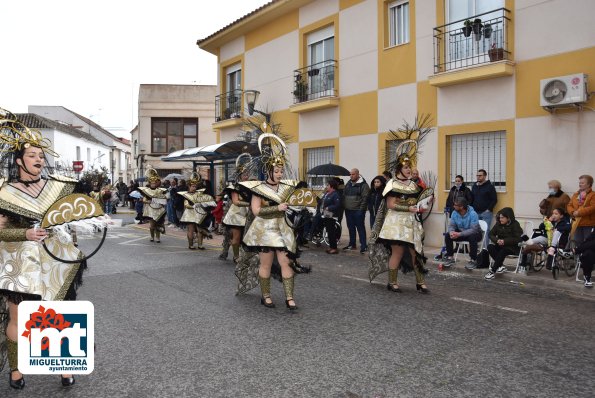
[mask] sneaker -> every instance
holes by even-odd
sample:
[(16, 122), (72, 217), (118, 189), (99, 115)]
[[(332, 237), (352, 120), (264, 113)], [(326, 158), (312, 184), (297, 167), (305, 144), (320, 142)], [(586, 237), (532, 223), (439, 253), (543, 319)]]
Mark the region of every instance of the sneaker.
[(444, 256), (443, 259), (443, 266), (446, 267), (450, 267), (454, 265), (455, 263), (455, 261), (453, 257), (449, 256)]
[(507, 271), (506, 267), (502, 266), (500, 266), (496, 271), (496, 273), (500, 274), (505, 272)]
[(441, 261), (443, 259), (443, 255), (444, 254), (440, 253), (436, 255), (435, 254), (434, 259), (436, 261)]
[(490, 271), (483, 277), (487, 280), (490, 280), (495, 278), (495, 274), (491, 271)]
[(584, 286), (588, 288), (592, 288), (593, 286), (593, 282), (591, 282), (591, 280), (586, 278), (585, 276), (584, 278)]
[(473, 270), (473, 269), (477, 268), (477, 262), (475, 260), (471, 260), (466, 264), (465, 268), (469, 270)]
[(368, 249), (366, 246), (364, 249), (363, 247), (360, 251), (361, 254), (363, 254), (367, 252), (368, 250)]
[(349, 245), (343, 248), (344, 251), (354, 250), (357, 248), (354, 246)]

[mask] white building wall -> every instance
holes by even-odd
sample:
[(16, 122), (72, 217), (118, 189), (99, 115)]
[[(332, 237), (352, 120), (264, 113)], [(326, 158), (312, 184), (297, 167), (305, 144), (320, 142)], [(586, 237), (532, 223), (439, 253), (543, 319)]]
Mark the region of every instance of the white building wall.
[(300, 8), (299, 13), (299, 24), (300, 28), (311, 24), (336, 13), (339, 12), (339, 0), (317, 0)]
[(409, 121), (413, 120), (417, 113), (417, 87), (416, 83), (412, 83), (378, 90), (378, 128), (380, 132), (386, 132), (390, 130), (395, 130), (402, 125), (404, 120)]
[(340, 164), (349, 170), (353, 168), (359, 169), (360, 173), (370, 185), (371, 180), (378, 174), (378, 134), (368, 134), (349, 137), (344, 137), (340, 138)]
[(433, 30), (435, 26), (436, 16), (436, 2), (432, 1), (416, 2), (415, 13), (415, 20), (416, 30), (415, 34), (416, 46), (416, 75), (418, 81), (426, 80), (434, 73), (433, 66), (434, 49), (433, 44)]
[(339, 137), (340, 126), (339, 113), (339, 108), (337, 107), (299, 114), (299, 141), (309, 141), (326, 139)]
[[(83, 160), (84, 164), (84, 171), (90, 170), (91, 168), (98, 169), (103, 166), (107, 168), (111, 173), (109, 162), (110, 154), (110, 148), (99, 144), (75, 137), (57, 130), (52, 130), (53, 138), (53, 148), (60, 156), (49, 163), (59, 162), (67, 167), (72, 167), (72, 160)], [(79, 145), (81, 149), (81, 159), (76, 159), (76, 148)], [(87, 161), (87, 148), (91, 149), (91, 162)], [(43, 135), (49, 137), (48, 129), (43, 129)], [(99, 158), (98, 154), (103, 154)]]
[(224, 62), (227, 60), (240, 55), (245, 52), (245, 36), (241, 36), (220, 47), (220, 54), (219, 52), (220, 57), (219, 61)]

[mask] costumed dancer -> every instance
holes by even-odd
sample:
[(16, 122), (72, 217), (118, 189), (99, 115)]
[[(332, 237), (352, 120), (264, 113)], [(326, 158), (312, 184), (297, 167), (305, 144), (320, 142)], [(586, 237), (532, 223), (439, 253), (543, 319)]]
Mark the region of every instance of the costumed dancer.
[(406, 133), (409, 138), (417, 131), (418, 135), (416, 139), (405, 139), (397, 149), (397, 157), (391, 168), (395, 173), (393, 178), (387, 182), (383, 197), (372, 232), (369, 257), (370, 261), (369, 277), (371, 281), (382, 272), (388, 271), (388, 280), (387, 289), (393, 292), (401, 292), (398, 281), (398, 271), (409, 272), (412, 268), (415, 273), (417, 290), (422, 293), (428, 292), (425, 280), (425, 258), (423, 254), (423, 246), (424, 230), (422, 224), (422, 213), (429, 214), (428, 208), (433, 200), (433, 188), (422, 190), (412, 179), (412, 170), (416, 165), (418, 146), (429, 129), (416, 127)]
[[(238, 293), (244, 292), (260, 284), (262, 296), (261, 304), (269, 308), (275, 307), (271, 297), (271, 270), (275, 254), (281, 268), (282, 282), (286, 298), (286, 306), (291, 310), (297, 309), (294, 297), (294, 276), (293, 261), (297, 256), (297, 244), (294, 231), (289, 225), (285, 218), (288, 207), (287, 201), (296, 188), (298, 182), (294, 180), (283, 179), (284, 174), (289, 167), (287, 149), (285, 144), (276, 134), (264, 133), (259, 136), (258, 144), (261, 154), (260, 159), (253, 159), (252, 164), (258, 164), (262, 165), (261, 173), (265, 176), (265, 181), (246, 181), (239, 184), (243, 189), (249, 190), (252, 196), (243, 239), (245, 250), (239, 258), (236, 268), (236, 275), (240, 281)], [(266, 131), (267, 127), (265, 123), (261, 131)], [(250, 253), (259, 253), (257, 257)]]
[(166, 197), (167, 189), (158, 187), (161, 180), (155, 169), (149, 167), (145, 174), (145, 176), (149, 184), (149, 187), (139, 187), (138, 190), (143, 196), (143, 218), (148, 219), (150, 228), (150, 241), (160, 243), (160, 238), (161, 234), (165, 234), (164, 220), (166, 212), (167, 199)]
[(237, 263), (240, 253), (240, 247), (246, 221), (250, 205), (248, 196), (245, 191), (240, 189), (239, 183), (244, 182), (249, 180), (250, 174), (246, 167), (252, 159), (249, 154), (244, 153), (238, 156), (236, 160), (236, 171), (235, 182), (229, 184), (226, 190), (231, 200), (231, 204), (222, 222), (229, 231), (231, 237), (230, 241), (233, 253), (233, 261)]
[[(30, 129), (20, 122), (14, 114), (0, 108), (0, 132), (1, 162), (6, 168), (8, 175), (0, 179), (0, 211), (3, 221), (0, 231), (0, 294), (3, 298), (0, 302), (8, 304), (8, 322), (0, 326), (5, 327), (7, 356), (10, 368), (9, 383), (12, 388), (21, 389), (25, 387), (24, 376), (19, 372), (18, 359), (18, 303), (27, 300), (76, 300), (76, 288), (82, 283), (82, 272), (86, 265), (86, 260), (72, 242), (70, 219), (60, 207), (69, 207), (71, 215), (81, 208), (76, 204), (84, 203), (88, 210), (83, 212), (90, 218), (104, 215), (100, 205), (85, 195), (72, 195), (77, 187), (77, 181), (67, 177), (45, 173), (46, 153), (58, 156), (51, 148), (51, 143), (37, 131)], [(73, 375), (62, 375), (61, 381), (63, 386), (72, 386), (75, 382)], [(61, 217), (62, 225), (47, 224), (48, 215)], [(91, 221), (87, 226), (82, 221), (76, 225), (80, 231), (85, 227), (91, 230)], [(0, 360), (0, 370), (4, 364)], [(74, 203), (73, 196), (79, 201)]]
[[(197, 190), (201, 182), (201, 176), (194, 171), (191, 176), (187, 181), (188, 185), (188, 191), (177, 193), (184, 198), (184, 211), (180, 221), (186, 225), (187, 229), (188, 248), (195, 251), (196, 247), (200, 250), (206, 250), (202, 244), (204, 237), (212, 238), (212, 235), (207, 231), (207, 226), (203, 225), (206, 219), (210, 209), (217, 206), (212, 196), (204, 193), (205, 188)], [(197, 247), (194, 245), (195, 237), (196, 235)]]

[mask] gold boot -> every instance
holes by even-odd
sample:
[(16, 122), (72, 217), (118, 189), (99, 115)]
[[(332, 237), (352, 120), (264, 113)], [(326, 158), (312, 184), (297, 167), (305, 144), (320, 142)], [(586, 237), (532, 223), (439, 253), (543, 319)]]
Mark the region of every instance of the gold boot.
[(425, 285), (425, 276), (423, 272), (421, 270), (423, 265), (419, 264), (414, 265), (414, 270), (416, 278), (416, 288), (418, 292), (423, 293), (428, 293), (429, 291)]
[(150, 229), (150, 234), (151, 238), (150, 241), (152, 242), (154, 241), (155, 233), (155, 229), (151, 228)]
[(262, 277), (259, 274), (259, 282), (261, 290), (262, 295), (261, 300), (261, 304), (268, 308), (275, 308), (275, 304), (272, 302), (271, 297), (270, 291), (271, 289), (271, 279), (270, 277), (266, 278)]
[[(289, 278), (282, 278), (282, 283), (284, 288), (286, 299), (286, 306), (291, 310), (295, 310), (298, 308), (293, 297), (294, 285), (294, 276), (293, 276)], [(289, 301), (294, 301), (294, 305), (290, 305)]]
[(239, 255), (240, 245), (238, 244), (234, 244), (233, 246), (232, 244), (233, 257), (233, 261), (237, 263), (238, 258), (239, 260)]
[(200, 250), (205, 250), (203, 243), (204, 236), (201, 232), (200, 229), (196, 234), (197, 248)]
[(401, 291), (398, 285), (398, 268), (394, 269), (389, 268), (388, 273), (388, 280), (387, 289), (393, 292), (395, 292), (400, 293)]
[(161, 233), (160, 233), (159, 229), (155, 229), (155, 241), (158, 243), (160, 243), (160, 237)]
[(17, 380), (12, 380), (12, 374), (14, 371), (18, 371), (18, 343), (8, 338), (6, 339), (7, 349), (7, 355), (10, 369), (9, 376), (9, 383), (11, 388), (18, 389), (23, 389), (25, 386), (24, 376)]
[(188, 248), (191, 250), (195, 250), (196, 248), (194, 246), (194, 239), (190, 237), (187, 237), (188, 243)]

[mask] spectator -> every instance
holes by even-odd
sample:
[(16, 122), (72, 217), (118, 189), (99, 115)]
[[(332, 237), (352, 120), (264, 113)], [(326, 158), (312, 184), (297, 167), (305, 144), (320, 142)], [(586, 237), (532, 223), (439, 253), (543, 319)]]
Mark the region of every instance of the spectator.
[(427, 187), (424, 181), (421, 179), (419, 171), (417, 168), (413, 168), (415, 169), (412, 169), (412, 173), (411, 180), (417, 184), (422, 190), (426, 189)]
[(329, 243), (329, 248), (326, 252), (329, 254), (338, 254), (337, 245), (336, 226), (335, 224), (341, 208), (339, 195), (337, 192), (338, 182), (332, 178), (327, 184), (325, 196), (323, 196), (321, 205), (324, 223), (327, 232)]
[(127, 194), (129, 203), (129, 207), (130, 209), (134, 209), (135, 207), (135, 199), (130, 196), (131, 193), (137, 188), (138, 188), (138, 184), (136, 184), (134, 180), (131, 180), (128, 186), (127, 190)]
[(576, 253), (580, 255), (581, 267), (583, 268), (584, 286), (588, 288), (592, 288), (593, 284), (591, 280), (592, 272), (595, 262), (595, 227), (590, 232), (590, 233), (580, 245), (576, 248)]
[(113, 197), (112, 199), (113, 193), (111, 187), (111, 185), (106, 185), (101, 191), (101, 198), (103, 203), (104, 211), (105, 214), (108, 215), (112, 214), (113, 206)]
[(453, 257), (454, 251), (454, 242), (469, 241), (470, 260), (466, 266), (467, 269), (473, 269), (477, 267), (477, 262), (478, 244), (482, 238), (482, 231), (479, 224), (479, 218), (477, 213), (464, 197), (457, 197), (454, 202), (453, 206), (454, 208), (445, 237), (446, 257), (444, 257), (444, 265), (448, 267), (456, 263)]
[(222, 199), (222, 195), (216, 195), (215, 199), (216, 201), (216, 207), (212, 210), (211, 214), (212, 214), (215, 220), (215, 227), (216, 233), (220, 235), (223, 233), (222, 228), (222, 221), (224, 210), (223, 208), (224, 204)]
[(119, 180), (116, 186), (116, 187), (121, 205), (122, 207), (127, 206), (128, 202), (128, 198), (127, 193), (128, 193), (128, 189), (127, 185), (123, 182), (123, 178), (119, 176)]
[[(491, 181), (487, 179), (487, 173), (483, 168), (477, 171), (477, 181), (472, 188), (473, 201), (471, 203), (478, 215), (480, 220), (486, 221), (489, 231), (492, 223), (493, 210), (497, 202), (497, 197), (495, 189)], [(487, 246), (488, 240), (487, 233), (486, 238), (483, 243), (483, 247)]]
[(184, 200), (183, 196), (179, 195), (178, 192), (184, 192), (189, 190), (184, 179), (180, 179), (179, 184), (176, 189), (173, 200), (173, 206), (176, 216), (176, 225), (180, 225), (179, 222), (183, 214), (184, 210)]
[(382, 174), (386, 180), (387, 181), (389, 181), (393, 177), (391, 172), (387, 170), (384, 170)]
[(579, 178), (579, 189), (572, 197), (567, 207), (568, 213), (574, 220), (571, 235), (579, 246), (587, 237), (595, 226), (595, 194), (592, 190), (593, 181), (593, 177), (589, 175), (581, 175)]
[(366, 181), (360, 174), (358, 169), (355, 168), (350, 171), (350, 179), (345, 186), (344, 191), (344, 206), (346, 219), (349, 232), (349, 244), (343, 250), (356, 250), (356, 229), (360, 240), (360, 253), (364, 254), (367, 250), (365, 223), (365, 215), (367, 204), (367, 199), (370, 189)]
[(554, 209), (558, 208), (567, 209), (568, 204), (570, 201), (570, 197), (565, 193), (561, 189), (561, 183), (557, 180), (552, 180), (548, 182), (548, 196), (539, 203), (540, 212), (543, 216), (550, 217)]
[(383, 192), (386, 186), (386, 179), (381, 175), (377, 176), (372, 180), (370, 192), (368, 196), (367, 204), (368, 210), (370, 214), (370, 227), (373, 228), (378, 210), (383, 199)]
[(453, 187), (451, 188), (446, 201), (446, 207), (451, 214), (453, 211), (454, 204), (457, 198), (464, 198), (467, 202), (469, 204), (473, 203), (473, 195), (470, 189), (464, 184), (464, 178), (460, 175), (455, 176), (455, 182)]
[(552, 238), (548, 241), (548, 245), (546, 267), (547, 269), (551, 269), (553, 265), (555, 255), (558, 248), (563, 249), (567, 247), (568, 242), (571, 229), (571, 224), (569, 216), (567, 216), (564, 210), (559, 208), (553, 210), (552, 215), (549, 219), (553, 226), (553, 231)]
[(506, 256), (518, 254), (518, 245), (521, 241), (521, 237), (523, 233), (521, 226), (515, 218), (514, 212), (512, 208), (506, 207), (499, 211), (496, 217), (496, 223), (489, 233), (489, 238), (492, 243), (488, 245), (488, 251), (494, 262), (489, 271), (485, 276), (485, 279), (490, 280), (494, 278), (496, 273), (504, 273), (506, 269), (503, 264)]
[(177, 178), (173, 178), (170, 182), (170, 186), (166, 194), (167, 202), (166, 207), (167, 215), (167, 219), (170, 225), (177, 225), (178, 221), (174, 207), (174, 199), (177, 189), (177, 182), (178, 182)]

